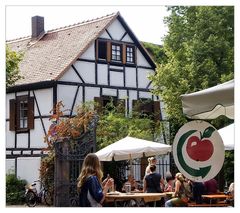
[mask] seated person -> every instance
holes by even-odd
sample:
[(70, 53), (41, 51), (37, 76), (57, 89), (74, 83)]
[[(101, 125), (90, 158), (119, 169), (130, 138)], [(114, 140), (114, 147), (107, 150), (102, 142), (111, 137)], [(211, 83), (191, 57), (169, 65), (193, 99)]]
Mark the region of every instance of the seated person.
[[(166, 174), (166, 179), (165, 177), (166, 182), (164, 188), (164, 192), (174, 192), (174, 179), (171, 174)], [(165, 202), (170, 199), (172, 198), (172, 194), (168, 193), (170, 194), (166, 194), (165, 201)]]
[(233, 207), (234, 205), (234, 183), (232, 182), (229, 187), (229, 188), (227, 192), (227, 194), (231, 196), (232, 197), (227, 198), (225, 201), (226, 203), (230, 203)]
[(217, 181), (213, 178), (214, 179), (210, 179), (210, 180), (204, 182), (205, 192), (207, 194), (215, 194), (219, 192), (218, 187)]
[(232, 196), (233, 198), (234, 196), (234, 185), (233, 181), (230, 185), (228, 190), (228, 194)]
[(165, 203), (165, 207), (187, 207), (188, 205), (188, 197), (187, 195), (185, 186), (184, 186), (186, 182), (184, 177), (181, 173), (177, 173), (175, 177), (175, 188), (173, 196), (171, 199), (166, 201)]
[(122, 191), (126, 192), (124, 191), (126, 191), (126, 187), (125, 187), (127, 183), (130, 183), (131, 187), (131, 191), (138, 191), (138, 184), (132, 175), (128, 175), (128, 177), (127, 181), (123, 184)]
[(202, 197), (203, 193), (204, 195), (205, 189), (204, 184), (201, 182), (199, 182), (191, 181), (192, 187), (193, 199), (197, 204), (201, 204), (203, 202)]
[[(207, 181), (204, 182), (205, 192), (207, 194), (217, 194), (219, 193), (217, 181), (213, 178), (214, 179), (211, 179)], [(204, 202), (209, 203), (210, 203), (210, 200), (208, 199), (203, 199)], [(211, 201), (212, 203), (216, 203), (217, 201), (217, 199), (212, 199)]]
[(172, 175), (167, 175), (166, 178), (166, 183), (164, 188), (164, 192), (173, 192), (174, 191), (173, 187), (174, 183), (174, 177), (173, 179)]

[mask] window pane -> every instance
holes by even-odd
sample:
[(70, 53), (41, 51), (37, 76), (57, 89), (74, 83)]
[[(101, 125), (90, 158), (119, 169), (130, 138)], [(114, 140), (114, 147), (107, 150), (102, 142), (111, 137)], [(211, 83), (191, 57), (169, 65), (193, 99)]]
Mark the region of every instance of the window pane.
[(127, 56), (126, 61), (132, 63), (134, 63), (134, 47), (127, 47), (126, 50), (126, 54)]
[(98, 58), (101, 59), (106, 59), (107, 57), (107, 42), (105, 41), (98, 41)]
[(27, 101), (20, 101), (20, 106), (19, 111), (20, 119), (19, 117), (20, 121), (20, 128), (27, 128), (27, 124), (28, 112), (28, 105)]
[(112, 60), (122, 61), (121, 60), (121, 46), (116, 44), (112, 44)]

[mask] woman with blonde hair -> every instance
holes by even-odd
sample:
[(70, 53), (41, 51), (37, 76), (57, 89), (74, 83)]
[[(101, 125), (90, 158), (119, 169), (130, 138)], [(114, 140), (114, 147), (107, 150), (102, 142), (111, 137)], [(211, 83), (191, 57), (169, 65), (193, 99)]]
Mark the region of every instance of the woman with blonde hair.
[(148, 166), (147, 166), (145, 171), (145, 175), (147, 175), (151, 173), (150, 166), (152, 165), (156, 165), (157, 161), (158, 160), (154, 157), (149, 157), (148, 160)]
[(98, 207), (102, 206), (102, 204), (105, 198), (105, 196), (110, 187), (112, 187), (113, 183), (113, 179), (111, 178), (107, 179), (102, 182), (103, 173), (102, 172), (100, 162), (96, 154), (92, 153), (89, 153), (85, 158), (83, 163), (81, 172), (78, 178), (77, 188), (79, 193), (79, 206), (84, 207)]
[(188, 199), (186, 186), (183, 184), (185, 184), (185, 180), (184, 176), (180, 173), (177, 173), (175, 176), (175, 190), (173, 196), (173, 198), (165, 202), (165, 207), (184, 207), (188, 206)]

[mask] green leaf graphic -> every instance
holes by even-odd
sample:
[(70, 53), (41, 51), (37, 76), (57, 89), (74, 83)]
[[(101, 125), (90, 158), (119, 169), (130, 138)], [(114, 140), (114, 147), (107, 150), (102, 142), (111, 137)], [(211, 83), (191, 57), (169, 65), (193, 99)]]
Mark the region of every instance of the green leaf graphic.
[(215, 130), (214, 128), (210, 126), (211, 127), (209, 127), (205, 129), (203, 134), (201, 138), (201, 139), (204, 138), (210, 138), (212, 134)]

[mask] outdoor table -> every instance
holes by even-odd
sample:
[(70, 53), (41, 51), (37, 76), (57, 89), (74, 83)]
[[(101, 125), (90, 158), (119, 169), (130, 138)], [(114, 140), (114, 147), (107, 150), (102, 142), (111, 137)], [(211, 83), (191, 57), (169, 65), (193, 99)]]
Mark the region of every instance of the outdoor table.
[(156, 205), (156, 201), (162, 200), (160, 199), (166, 196), (166, 194), (164, 193), (143, 193), (139, 192), (127, 193), (113, 192), (111, 193), (107, 193), (105, 198), (105, 202), (114, 202), (114, 206), (117, 206), (117, 202), (127, 202), (127, 206), (135, 206), (139, 207), (149, 202), (154, 202), (154, 208)]
[(202, 198), (205, 198), (209, 199), (210, 203), (211, 206), (212, 204), (212, 200), (217, 199), (227, 199), (232, 197), (230, 195), (220, 194), (209, 194), (207, 195), (202, 195)]

